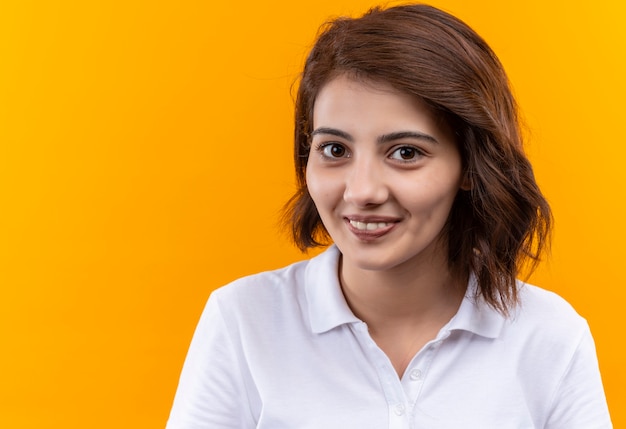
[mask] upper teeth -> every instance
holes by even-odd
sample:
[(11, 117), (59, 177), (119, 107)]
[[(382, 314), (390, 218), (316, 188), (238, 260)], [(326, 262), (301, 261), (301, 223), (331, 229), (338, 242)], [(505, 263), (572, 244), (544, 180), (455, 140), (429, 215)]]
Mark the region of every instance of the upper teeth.
[(383, 228), (389, 225), (389, 223), (383, 222), (362, 222), (351, 220), (350, 219), (350, 224), (356, 228), (360, 230), (377, 230), (375, 229)]

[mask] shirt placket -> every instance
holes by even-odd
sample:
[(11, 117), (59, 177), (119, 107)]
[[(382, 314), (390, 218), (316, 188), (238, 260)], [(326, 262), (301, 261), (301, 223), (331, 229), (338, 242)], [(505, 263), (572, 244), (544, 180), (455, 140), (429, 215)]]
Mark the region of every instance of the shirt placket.
[(387, 403), (390, 429), (410, 429), (414, 427), (414, 417), (420, 394), (427, 375), (437, 351), (444, 340), (449, 336), (449, 332), (441, 332), (439, 336), (425, 345), (413, 358), (401, 379), (399, 379), (389, 359), (373, 340), (369, 334), (366, 323), (360, 323), (353, 326), (359, 340), (370, 361), (374, 365), (380, 380)]
[(388, 409), (389, 429), (410, 429), (410, 411), (409, 404), (402, 385), (389, 359), (373, 340), (369, 334), (367, 325), (362, 322), (352, 325), (353, 330), (369, 360), (375, 368), (386, 400)]
[(413, 358), (401, 380), (403, 390), (408, 400), (408, 405), (411, 415), (414, 416), (422, 389), (430, 368), (437, 351), (443, 340), (444, 339), (437, 339), (430, 342)]

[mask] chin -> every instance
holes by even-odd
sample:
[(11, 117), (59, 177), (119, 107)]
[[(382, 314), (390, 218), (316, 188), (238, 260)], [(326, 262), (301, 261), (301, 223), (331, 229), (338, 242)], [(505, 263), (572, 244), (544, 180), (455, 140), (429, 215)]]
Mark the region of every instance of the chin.
[(347, 254), (351, 256), (348, 256), (342, 251), (344, 262), (344, 264), (348, 264), (352, 267), (360, 270), (378, 272), (391, 271), (409, 262), (412, 258), (401, 258), (395, 257), (382, 249), (370, 252), (366, 250), (355, 250)]
[(418, 243), (400, 243), (396, 242), (383, 244), (361, 244), (355, 247), (350, 243), (335, 243), (343, 255), (344, 265), (349, 264), (352, 268), (360, 270), (376, 272), (393, 271), (407, 269), (415, 269), (420, 266), (427, 266), (431, 267), (438, 264), (441, 259), (445, 259), (445, 254), (437, 244), (437, 240), (430, 240), (422, 246), (416, 245)]

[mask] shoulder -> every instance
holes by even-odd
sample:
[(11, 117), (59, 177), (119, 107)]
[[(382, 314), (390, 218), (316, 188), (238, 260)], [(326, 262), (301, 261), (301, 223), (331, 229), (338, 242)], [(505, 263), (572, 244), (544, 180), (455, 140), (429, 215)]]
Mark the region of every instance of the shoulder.
[(305, 272), (310, 262), (309, 260), (304, 260), (289, 265), (282, 268), (258, 273), (239, 278), (226, 285), (220, 287), (211, 293), (210, 300), (218, 301), (223, 305), (230, 306), (253, 305), (256, 307), (266, 302), (273, 302), (290, 297), (292, 298), (300, 293), (304, 285)]
[(520, 283), (520, 302), (505, 324), (503, 336), (529, 354), (543, 355), (549, 361), (555, 363), (560, 359), (564, 360), (560, 363), (564, 364), (573, 356), (582, 340), (590, 334), (589, 327), (586, 320), (563, 298), (555, 293), (530, 284)]
[(243, 277), (217, 289), (210, 296), (208, 304), (218, 306), (224, 317), (245, 318), (247, 323), (253, 323), (255, 317), (262, 318), (288, 319), (298, 315), (309, 305), (307, 293), (312, 288), (308, 284), (328, 283), (327, 277), (336, 277), (336, 269), (338, 258), (338, 252), (336, 248), (332, 247), (324, 252), (310, 259), (297, 262), (279, 269), (259, 273)]
[(587, 326), (586, 320), (581, 316), (577, 312), (570, 303), (556, 293), (533, 285), (520, 282), (519, 287), (520, 301), (519, 305), (512, 314), (512, 320), (514, 324), (517, 320), (535, 324), (545, 327), (552, 327), (555, 329), (566, 329), (571, 331), (573, 327), (582, 328)]

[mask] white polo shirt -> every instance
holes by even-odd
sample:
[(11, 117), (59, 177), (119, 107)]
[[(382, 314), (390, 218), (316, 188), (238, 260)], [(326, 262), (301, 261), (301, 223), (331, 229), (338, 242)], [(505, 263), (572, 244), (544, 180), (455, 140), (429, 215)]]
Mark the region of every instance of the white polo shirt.
[(277, 270), (240, 279), (212, 293), (199, 322), (185, 362), (167, 429), (240, 428), (285, 429), (413, 428), (418, 429), (513, 429), (532, 428), (587, 429), (612, 427), (603, 390), (593, 341), (587, 323), (563, 299), (552, 293), (529, 285), (521, 285), (521, 307), (508, 319), (471, 297), (475, 286), (472, 282), (458, 312), (412, 360), (403, 377), (399, 379), (390, 361), (369, 335), (367, 325), (354, 316), (346, 303), (337, 278), (339, 251), (333, 246), (317, 257)]

